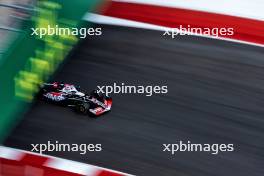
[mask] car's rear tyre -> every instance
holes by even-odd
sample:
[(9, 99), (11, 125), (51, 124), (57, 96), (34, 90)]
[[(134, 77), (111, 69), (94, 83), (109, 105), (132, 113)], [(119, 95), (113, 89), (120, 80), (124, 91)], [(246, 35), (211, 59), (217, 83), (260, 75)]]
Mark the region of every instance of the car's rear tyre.
[(87, 113), (89, 109), (89, 104), (85, 103), (81, 104), (80, 104), (76, 106), (76, 110), (81, 113), (83, 114), (87, 114)]

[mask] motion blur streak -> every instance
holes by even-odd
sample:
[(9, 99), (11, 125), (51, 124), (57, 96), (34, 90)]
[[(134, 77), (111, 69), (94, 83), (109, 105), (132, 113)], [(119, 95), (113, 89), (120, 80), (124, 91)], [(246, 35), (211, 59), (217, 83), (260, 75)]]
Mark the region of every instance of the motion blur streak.
[[(86, 38), (74, 52), (71, 57), (54, 79), (74, 83), (86, 90), (92, 90), (98, 85), (106, 85), (115, 82), (154, 84), (167, 85), (169, 90), (168, 94), (150, 97), (130, 95), (113, 95), (114, 104), (112, 112), (97, 119), (92, 119), (75, 113), (67, 108), (52, 105), (37, 101), (21, 123), (6, 141), (6, 145), (30, 150), (30, 143), (44, 143), (50, 140), (56, 140), (66, 143), (101, 143), (103, 150), (98, 153), (89, 153), (85, 156), (78, 155), (68, 152), (48, 154), (80, 161), (137, 175), (163, 176), (224, 176), (262, 176), (264, 172), (263, 164), (264, 156), (263, 148), (264, 144), (264, 108), (264, 78), (264, 57), (263, 48), (256, 47), (222, 41), (190, 36), (179, 37), (175, 40), (160, 38), (160, 32), (122, 27), (103, 26), (104, 35), (94, 38)], [(189, 140), (195, 143), (233, 143), (236, 151), (214, 155), (203, 152), (192, 153), (184, 152), (177, 153), (173, 156), (162, 151), (162, 144), (175, 143), (180, 140), (185, 141)]]
[(264, 21), (238, 17), (226, 15), (219, 14), (179, 8), (173, 7), (167, 7), (152, 5), (140, 4), (121, 2), (111, 2), (108, 9), (103, 13), (103, 15), (121, 18), (136, 21), (162, 26), (166, 27), (177, 28), (181, 25), (186, 28), (189, 24), (193, 28), (199, 28), (204, 27), (212, 29), (215, 28), (234, 28), (234, 35), (228, 36), (223, 36), (223, 37), (255, 43), (264, 45)]
[(73, 161), (69, 160), (62, 159), (45, 155), (41, 155), (33, 153), (1, 146), (0, 147), (0, 172), (1, 176), (52, 176), (110, 176), (133, 176), (128, 174), (112, 170), (91, 165)]

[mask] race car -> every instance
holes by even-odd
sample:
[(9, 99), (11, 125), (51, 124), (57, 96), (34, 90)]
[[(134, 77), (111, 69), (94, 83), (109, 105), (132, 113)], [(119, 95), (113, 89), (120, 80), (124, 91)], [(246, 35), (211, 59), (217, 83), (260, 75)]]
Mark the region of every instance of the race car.
[(88, 94), (81, 92), (80, 87), (76, 87), (75, 85), (62, 83), (58, 82), (54, 82), (52, 83), (45, 83), (41, 85), (39, 95), (40, 98), (46, 101), (68, 106), (73, 108), (78, 112), (85, 114), (89, 114), (95, 116), (99, 116), (111, 110), (112, 104), (112, 98), (100, 93), (96, 90), (93, 91), (89, 94)]

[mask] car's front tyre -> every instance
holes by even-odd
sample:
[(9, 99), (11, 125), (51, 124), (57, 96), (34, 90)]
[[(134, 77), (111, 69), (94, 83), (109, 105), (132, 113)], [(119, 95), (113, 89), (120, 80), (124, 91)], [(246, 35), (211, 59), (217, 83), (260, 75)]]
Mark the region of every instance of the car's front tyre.
[(87, 113), (89, 109), (89, 104), (87, 103), (81, 103), (83, 104), (78, 104), (76, 107), (77, 112), (79, 112), (83, 114), (87, 114)]

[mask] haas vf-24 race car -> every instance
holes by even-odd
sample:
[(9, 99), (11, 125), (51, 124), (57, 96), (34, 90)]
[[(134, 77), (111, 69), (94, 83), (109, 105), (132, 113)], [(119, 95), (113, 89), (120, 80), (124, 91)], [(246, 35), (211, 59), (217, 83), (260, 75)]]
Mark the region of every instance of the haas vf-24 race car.
[(80, 88), (75, 86), (71, 84), (68, 84), (55, 82), (53, 83), (45, 83), (41, 86), (40, 91), (40, 95), (41, 99), (43, 99), (49, 102), (52, 102), (72, 107), (79, 112), (83, 113), (84, 114), (89, 114), (95, 116), (99, 116), (111, 110), (112, 104), (112, 98), (100, 93), (99, 94), (97, 90), (92, 91), (90, 94), (86, 94), (80, 91)]

